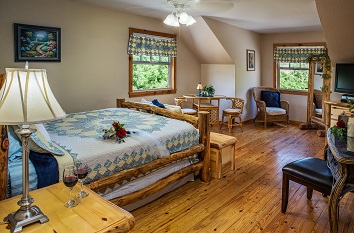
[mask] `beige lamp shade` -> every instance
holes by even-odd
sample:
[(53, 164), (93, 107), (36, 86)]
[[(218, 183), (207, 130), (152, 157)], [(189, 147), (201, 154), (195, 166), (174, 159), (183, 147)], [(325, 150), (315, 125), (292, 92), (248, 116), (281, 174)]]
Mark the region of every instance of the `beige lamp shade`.
[(6, 80), (0, 90), (0, 124), (5, 125), (27, 124), (40, 123), (65, 117), (66, 114), (61, 107), (54, 96), (49, 86), (45, 69), (32, 69), (10, 68), (6, 68)]
[(200, 82), (197, 87), (198, 90), (202, 90), (203, 88), (202, 84)]

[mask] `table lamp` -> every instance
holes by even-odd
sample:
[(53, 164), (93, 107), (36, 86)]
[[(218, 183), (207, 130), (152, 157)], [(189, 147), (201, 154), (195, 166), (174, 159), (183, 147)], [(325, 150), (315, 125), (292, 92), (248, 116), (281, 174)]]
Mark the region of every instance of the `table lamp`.
[(16, 132), (20, 134), (22, 138), (22, 196), (18, 203), (20, 207), (17, 211), (9, 214), (3, 221), (9, 222), (11, 226), (10, 232), (22, 232), (22, 227), (38, 221), (42, 223), (49, 221), (48, 217), (42, 213), (40, 209), (36, 206), (32, 206), (34, 199), (29, 196), (29, 154), (28, 141), (33, 131), (28, 124), (41, 123), (61, 118), (66, 115), (54, 96), (49, 86), (45, 69), (28, 69), (28, 62), (25, 69), (17, 68), (7, 68), (5, 81), (0, 90), (0, 124), (5, 125), (20, 125), (21, 127)]
[(197, 87), (198, 93), (198, 95), (200, 95), (202, 90), (203, 90), (203, 87), (201, 83), (199, 83)]

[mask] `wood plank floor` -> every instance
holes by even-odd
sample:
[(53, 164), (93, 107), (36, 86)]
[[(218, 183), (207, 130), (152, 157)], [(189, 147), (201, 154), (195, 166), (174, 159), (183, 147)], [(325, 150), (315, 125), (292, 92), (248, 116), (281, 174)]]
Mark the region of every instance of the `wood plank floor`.
[[(136, 224), (132, 232), (267, 232), (298, 232), (302, 233), (311, 232), (329, 232), (328, 213), (327, 208), (328, 198), (323, 197), (320, 193), (314, 191), (312, 200), (307, 202), (306, 193), (306, 188), (290, 181), (290, 191), (288, 208), (286, 214), (281, 213), (281, 197), (282, 167), (292, 161), (306, 157), (314, 157), (323, 158), (324, 137), (317, 136), (315, 130), (301, 130), (295, 125), (288, 127), (283, 127), (275, 125), (265, 128), (260, 124), (246, 123), (242, 134), (238, 128), (234, 128), (233, 132), (229, 134), (226, 127), (220, 132), (215, 126), (210, 130), (236, 136), (238, 140), (236, 147), (236, 170), (226, 173), (222, 179), (214, 179), (209, 183), (203, 183), (198, 179), (194, 182), (190, 182), (153, 202), (142, 207), (132, 212), (136, 220)], [(354, 218), (352, 214), (354, 207), (354, 193), (349, 193), (340, 201), (339, 232), (354, 232)]]

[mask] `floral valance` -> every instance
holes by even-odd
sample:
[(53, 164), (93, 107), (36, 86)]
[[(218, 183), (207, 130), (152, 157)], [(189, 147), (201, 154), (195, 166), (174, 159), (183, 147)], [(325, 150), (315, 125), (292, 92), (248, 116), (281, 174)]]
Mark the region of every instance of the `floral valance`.
[(326, 54), (327, 52), (325, 47), (299, 48), (294, 48), (289, 47), (285, 48), (281, 47), (277, 47), (274, 51), (274, 60), (278, 62), (282, 62), (301, 63), (306, 63), (308, 62), (308, 58), (311, 53), (313, 55)]
[(129, 39), (128, 48), (128, 54), (139, 55), (157, 56), (176, 57), (177, 55), (177, 43), (175, 39), (164, 37), (166, 38), (158, 37), (154, 37), (147, 35), (142, 35), (138, 34), (138, 35), (131, 34)]

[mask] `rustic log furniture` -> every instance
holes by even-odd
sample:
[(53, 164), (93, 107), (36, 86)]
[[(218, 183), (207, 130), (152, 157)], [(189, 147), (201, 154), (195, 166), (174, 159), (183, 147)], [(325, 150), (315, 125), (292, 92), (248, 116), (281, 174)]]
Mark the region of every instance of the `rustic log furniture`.
[[(130, 213), (107, 201), (89, 189), (85, 188), (85, 191), (89, 193), (88, 197), (81, 199), (79, 205), (72, 209), (64, 208), (64, 204), (69, 197), (69, 192), (67, 187), (61, 182), (56, 184), (40, 189), (31, 192), (31, 197), (35, 198), (36, 202), (46, 214), (50, 221), (42, 225), (38, 222), (27, 226), (22, 231), (23, 233), (30, 232), (36, 233), (59, 232), (68, 232), (79, 233), (94, 232), (98, 233), (109, 232), (128, 232), (135, 226), (135, 219)], [(17, 208), (18, 197), (13, 197), (0, 202), (0, 215), (1, 219), (10, 212)], [(8, 224), (0, 224), (0, 232), (10, 232), (6, 228)], [(80, 191), (78, 184), (73, 189), (74, 194)]]
[(220, 179), (225, 172), (230, 171), (235, 171), (235, 155), (236, 143), (237, 139), (234, 137), (222, 134), (211, 132), (210, 135), (210, 161), (211, 177)]
[[(122, 107), (129, 108), (173, 118), (191, 123), (193, 125), (198, 126), (200, 136), (199, 141), (200, 143), (185, 150), (173, 153), (169, 156), (157, 159), (149, 163), (128, 169), (100, 179), (85, 185), (92, 190), (96, 191), (106, 187), (112, 186), (118, 182), (140, 174), (144, 174), (148, 172), (164, 166), (171, 163), (198, 153), (199, 162), (186, 167), (170, 175), (147, 187), (135, 192), (111, 199), (110, 201), (120, 206), (124, 206), (138, 201), (157, 192), (178, 180), (190, 174), (193, 174), (197, 171), (199, 171), (201, 181), (208, 182), (210, 178), (210, 153), (209, 112), (200, 112), (197, 117), (188, 115), (175, 113), (161, 108), (140, 103), (130, 102), (125, 102), (124, 99), (117, 99), (117, 106)], [(9, 144), (7, 136), (7, 126), (0, 126), (0, 133), (1, 136), (0, 141), (1, 148), (0, 153), (0, 200), (4, 199), (6, 195), (7, 175), (7, 171), (8, 159), (7, 155)]]

